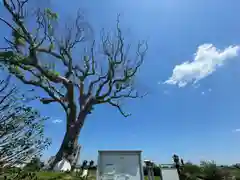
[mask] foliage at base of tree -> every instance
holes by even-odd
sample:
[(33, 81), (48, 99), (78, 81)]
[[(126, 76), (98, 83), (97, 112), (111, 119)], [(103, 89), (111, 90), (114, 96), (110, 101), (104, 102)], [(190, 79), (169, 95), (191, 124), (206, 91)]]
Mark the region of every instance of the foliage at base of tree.
[(40, 169), (44, 167), (44, 163), (42, 162), (41, 162), (40, 158), (36, 157), (38, 158), (34, 158), (27, 164), (26, 165), (24, 168), (25, 171), (36, 172), (36, 171), (40, 171)]
[[(48, 172), (44, 171), (38, 172), (33, 172), (19, 169), (17, 170), (13, 168), (11, 168), (8, 172), (1, 176), (0, 174), (0, 179), (7, 180), (67, 180), (65, 179), (74, 180), (91, 180), (90, 179), (90, 178), (86, 178), (78, 177), (73, 174), (72, 174), (69, 172)], [(91, 179), (92, 180), (94, 180), (95, 179)]]

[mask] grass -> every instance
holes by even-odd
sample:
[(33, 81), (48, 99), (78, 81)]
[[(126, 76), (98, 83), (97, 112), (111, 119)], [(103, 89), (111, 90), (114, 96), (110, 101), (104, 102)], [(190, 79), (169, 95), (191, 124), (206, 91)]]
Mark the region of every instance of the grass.
[[(46, 180), (50, 178), (57, 178), (61, 180), (79, 180), (80, 178), (75, 176), (74, 172), (73, 174), (69, 174), (58, 172), (49, 172), (45, 171), (47, 172), (41, 171), (43, 172), (38, 172), (36, 173), (39, 179), (42, 180)], [(96, 180), (96, 176), (92, 174), (94, 174), (95, 173), (91, 173), (88, 178), (88, 180)], [(156, 176), (155, 176), (154, 180), (160, 180), (160, 177)], [(149, 177), (145, 176), (144, 180), (148, 180), (148, 178)]]
[(231, 172), (230, 173), (236, 177), (240, 178), (240, 170), (238, 169), (233, 169), (229, 171)]
[[(59, 172), (43, 171), (39, 171), (41, 172), (36, 172), (36, 174), (38, 178), (38, 180), (48, 180), (54, 178), (58, 180), (80, 180), (80, 178), (78, 177), (76, 177), (75, 173), (69, 173)], [(96, 171), (91, 171), (89, 175), (88, 180), (96, 180)], [(235, 175), (236, 177), (240, 177), (240, 170), (238, 169), (234, 169), (230, 170), (232, 175)], [(155, 176), (154, 180), (160, 180), (160, 178), (159, 176)], [(145, 176), (144, 180), (148, 180), (148, 178), (149, 177)], [(0, 179), (3, 179), (3, 177), (0, 177)]]
[(55, 172), (43, 171), (39, 171), (41, 172), (36, 172), (37, 176), (41, 179), (57, 178), (64, 178), (62, 177), (66, 176), (66, 173), (60, 172)]
[[(160, 177), (159, 176), (155, 176), (154, 179), (155, 180), (160, 180)], [(146, 180), (148, 180), (148, 177), (146, 176), (143, 178)]]

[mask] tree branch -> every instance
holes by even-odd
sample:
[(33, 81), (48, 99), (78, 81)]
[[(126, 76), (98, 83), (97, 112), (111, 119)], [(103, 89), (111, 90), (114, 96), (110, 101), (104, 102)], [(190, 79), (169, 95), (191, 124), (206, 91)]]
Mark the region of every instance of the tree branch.
[[(48, 9), (42, 11), (38, 9), (35, 14), (36, 18), (36, 34), (31, 33), (22, 20), (23, 5), (27, 2), (18, 0), (16, 2), (3, 0), (4, 6), (12, 16), (15, 23), (16, 27), (7, 22), (3, 21), (11, 30), (18, 32), (26, 42), (22, 47), (23, 51), (18, 50), (18, 44), (9, 40), (8, 41), (11, 51), (0, 52), (0, 62), (10, 69), (8, 70), (24, 83), (32, 85), (40, 88), (46, 92), (50, 98), (44, 98), (40, 99), (42, 103), (47, 104), (56, 102), (61, 104), (66, 112), (69, 121), (75, 121), (77, 112), (90, 112), (95, 104), (99, 104), (106, 103), (118, 109), (125, 117), (129, 115), (124, 113), (119, 103), (120, 99), (132, 99), (144, 97), (135, 89), (134, 79), (142, 64), (148, 47), (146, 43), (139, 43), (137, 49), (136, 57), (132, 61), (129, 55), (130, 45), (126, 43), (119, 25), (119, 16), (117, 22), (116, 35), (114, 39), (109, 36), (102, 36), (101, 46), (102, 48), (103, 61), (99, 60), (95, 53), (95, 40), (89, 49), (84, 49), (84, 53), (78, 58), (81, 62), (76, 65), (76, 60), (73, 56), (74, 50), (81, 43), (86, 41), (89, 30), (91, 30), (90, 26), (85, 22), (79, 13), (73, 25), (67, 27), (67, 34), (59, 39), (56, 35), (56, 30), (53, 26), (53, 22), (57, 21), (57, 14)], [(56, 72), (53, 68), (44, 66), (40, 55), (47, 55), (47, 59), (61, 60), (61, 64), (57, 64), (59, 68), (60, 72)], [(61, 87), (64, 87), (66, 94), (61, 93)], [(80, 97), (76, 98), (76, 90), (77, 90)], [(77, 110), (77, 103), (79, 103), (79, 110)], [(32, 78), (27, 78), (29, 73)]]
[(113, 106), (114, 107), (116, 107), (123, 116), (126, 117), (130, 116), (132, 114), (126, 113), (124, 112), (119, 104), (114, 102), (110, 99), (106, 101), (104, 102), (106, 102)]
[[(25, 84), (27, 84), (42, 88), (53, 100), (52, 102), (57, 102), (61, 104), (61, 105), (65, 110), (66, 112), (67, 110), (67, 108), (63, 101), (62, 101), (60, 97), (56, 97), (54, 93), (47, 87), (42, 84), (41, 81), (42, 80), (37, 81), (29, 80), (25, 79), (23, 75), (22, 77), (20, 74), (15, 74), (15, 76)], [(42, 102), (44, 103), (44, 99)]]
[[(134, 89), (134, 84), (133, 80), (136, 74), (143, 62), (144, 57), (146, 52), (148, 48), (147, 43), (139, 43), (136, 55), (136, 59), (134, 63), (130, 64), (130, 59), (129, 61), (127, 56), (130, 46), (125, 45), (119, 25), (119, 20), (117, 26), (117, 40), (115, 44), (110, 40), (109, 36), (102, 38), (103, 53), (107, 59), (108, 65), (108, 70), (105, 75), (101, 75), (95, 80), (91, 81), (89, 87), (89, 91), (92, 91), (94, 85), (98, 84), (98, 88), (97, 88), (95, 96), (97, 100), (95, 104), (102, 103), (108, 103), (113, 106), (118, 108), (122, 115), (124, 114), (119, 104), (114, 103), (112, 100), (128, 99), (141, 98), (147, 94), (141, 95)], [(125, 49), (126, 46), (126, 50)]]

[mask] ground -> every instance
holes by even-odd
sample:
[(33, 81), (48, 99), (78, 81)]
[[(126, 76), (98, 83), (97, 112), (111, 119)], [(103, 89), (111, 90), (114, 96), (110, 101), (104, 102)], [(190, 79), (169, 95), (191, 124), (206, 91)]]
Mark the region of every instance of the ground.
[[(38, 180), (56, 180), (78, 180), (82, 178), (76, 176), (75, 173), (70, 174), (70, 173), (59, 172), (55, 172), (39, 171), (41, 172), (36, 172), (36, 174), (38, 178)], [(232, 169), (230, 173), (238, 178), (240, 178), (240, 169)], [(89, 180), (96, 180), (96, 171), (90, 171), (90, 173), (88, 179)], [(160, 180), (160, 178), (159, 176), (155, 176), (155, 180)], [(3, 176), (0, 175), (0, 179), (3, 179)], [(145, 180), (147, 180), (147, 176), (145, 176)], [(11, 179), (9, 175), (6, 176)], [(13, 180), (17, 180), (16, 178)]]
[[(77, 179), (79, 180), (79, 177), (77, 177), (74, 175), (67, 174), (65, 173), (49, 172), (38, 172), (37, 175), (39, 178), (39, 179), (46, 180), (50, 178), (58, 178), (64, 180), (70, 179), (71, 180), (77, 180)], [(96, 179), (95, 172), (90, 172), (90, 176), (89, 174), (88, 180), (94, 180)], [(155, 179), (155, 180), (159, 180), (160, 178), (156, 176)], [(147, 176), (146, 175), (145, 180), (147, 180)]]
[[(48, 172), (39, 172), (37, 173), (39, 177), (39, 178), (43, 180), (47, 180), (47, 179), (56, 177), (57, 178), (58, 176), (58, 179), (67, 180), (67, 179), (74, 180), (78, 180), (76, 179), (80, 180), (78, 179), (80, 178), (73, 175), (69, 175), (65, 173)], [(240, 170), (238, 169), (233, 169), (232, 171), (231, 169), (231, 174), (237, 177), (240, 177)], [(88, 180), (96, 180), (96, 175), (95, 177), (96, 172), (94, 171), (95, 172), (90, 172), (90, 174)], [(160, 180), (160, 177), (159, 176), (155, 176), (155, 180)], [(147, 176), (145, 176), (145, 180), (147, 180)]]
[[(78, 177), (73, 176), (75, 175), (70, 176), (72, 175), (68, 175), (64, 173), (60, 173), (48, 172), (39, 172), (38, 175), (39, 179), (44, 180), (48, 180), (50, 178), (59, 178), (61, 180), (77, 180), (81, 179)], [(95, 176), (92, 176), (88, 177), (88, 180), (95, 180), (96, 178)], [(155, 177), (155, 180), (160, 180), (160, 177)], [(147, 180), (147, 177), (145, 177), (145, 180)]]

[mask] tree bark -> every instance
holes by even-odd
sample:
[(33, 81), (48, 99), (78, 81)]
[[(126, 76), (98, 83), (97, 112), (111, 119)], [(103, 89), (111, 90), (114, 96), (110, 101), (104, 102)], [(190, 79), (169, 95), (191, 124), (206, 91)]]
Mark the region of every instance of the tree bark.
[(78, 135), (74, 136), (73, 136), (71, 132), (67, 131), (64, 136), (64, 138), (61, 145), (59, 150), (55, 156), (55, 158), (53, 162), (51, 163), (50, 168), (52, 170), (56, 164), (58, 162), (63, 159), (65, 159), (69, 161), (71, 165), (72, 165), (74, 158), (74, 151), (77, 147), (78, 139)]
[[(76, 162), (74, 162), (75, 157), (77, 152), (78, 144), (78, 140), (80, 132), (84, 124), (85, 120), (87, 116), (91, 111), (94, 102), (91, 98), (88, 102), (84, 101), (89, 98), (85, 98), (82, 102), (80, 98), (79, 100), (81, 106), (80, 107), (80, 111), (77, 116), (76, 106), (74, 102), (71, 102), (70, 105), (71, 105), (69, 110), (70, 110), (69, 114), (67, 115), (67, 119), (66, 123), (67, 123), (65, 135), (59, 150), (56, 155), (54, 160), (50, 165), (50, 170), (52, 170), (56, 164), (58, 162), (63, 159), (65, 159), (69, 161), (71, 165), (71, 170), (75, 169)], [(85, 104), (84, 108), (83, 109), (83, 104)], [(69, 93), (72, 94), (73, 92)]]
[(56, 155), (54, 160), (50, 165), (50, 170), (52, 170), (56, 164), (58, 162), (63, 159), (65, 159), (69, 161), (71, 165), (71, 169), (72, 171), (75, 167), (74, 159), (76, 151), (78, 147), (78, 139), (86, 117), (88, 113), (88, 111), (83, 111), (79, 113), (79, 115), (75, 121), (70, 121), (70, 119), (67, 120), (67, 122), (71, 122), (72, 123), (68, 123), (67, 129), (63, 140), (59, 150)]

